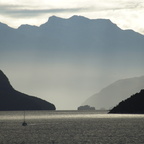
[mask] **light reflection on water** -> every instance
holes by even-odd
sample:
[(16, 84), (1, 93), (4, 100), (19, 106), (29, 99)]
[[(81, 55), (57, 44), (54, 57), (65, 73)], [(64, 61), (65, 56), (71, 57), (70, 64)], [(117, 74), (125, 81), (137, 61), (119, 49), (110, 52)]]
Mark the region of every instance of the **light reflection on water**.
[(23, 119), (23, 114), (22, 110), (17, 112), (0, 112), (0, 144), (41, 144), (144, 144), (144, 115), (131, 115), (123, 114), (125, 115), (117, 114), (106, 114), (106, 112), (100, 112), (94, 111), (90, 112), (86, 111), (54, 111), (56, 112), (50, 111), (26, 111), (26, 120), (29, 125), (25, 127), (21, 126)]
[[(115, 118), (144, 118), (144, 115), (142, 114), (108, 114), (108, 111), (25, 111), (26, 117), (26, 119), (65, 119), (84, 118)], [(22, 111), (1, 111), (0, 114), (0, 120), (15, 120), (15, 119), (19, 120), (23, 119), (24, 115), (24, 112)]]

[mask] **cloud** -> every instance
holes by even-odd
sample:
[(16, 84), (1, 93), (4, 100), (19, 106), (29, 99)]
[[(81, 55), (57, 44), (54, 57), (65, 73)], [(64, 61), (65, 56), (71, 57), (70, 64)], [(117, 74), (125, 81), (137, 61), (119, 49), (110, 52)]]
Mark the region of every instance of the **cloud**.
[[(41, 3), (40, 5), (34, 4), (33, 6), (32, 3), (27, 4), (20, 3), (22, 4), (0, 4), (0, 12), (1, 14), (13, 17), (30, 17), (45, 14), (49, 13), (53, 14), (58, 13), (73, 13), (78, 12), (76, 13), (84, 12), (88, 12), (86, 13), (92, 12), (109, 11), (124, 10), (143, 9), (144, 6), (142, 2), (136, 1), (120, 1), (116, 0), (116, 1), (111, 0), (105, 1), (104, 0), (99, 2), (98, 1), (89, 3), (88, 0), (85, 0), (83, 4), (82, 3), (81, 1), (77, 2), (76, 1), (77, 5), (73, 3), (72, 4), (74, 5), (71, 5), (71, 2), (64, 4), (60, 6), (58, 4), (50, 2), (52, 3), (48, 4), (48, 3), (45, 5)], [(59, 4), (61, 4), (60, 1)]]
[(55, 0), (51, 1), (41, 0), (41, 4), (38, 0), (23, 0), (19, 1), (13, 0), (1, 0), (0, 5), (0, 21), (5, 23), (13, 27), (17, 27), (22, 24), (28, 24), (37, 25), (37, 26), (47, 21), (48, 17), (54, 15), (65, 18), (71, 17), (73, 15), (80, 15), (93, 19), (99, 18), (103, 18), (110, 19), (120, 27), (123, 29), (132, 29), (138, 32), (143, 33), (144, 33), (143, 26), (144, 10), (143, 12), (144, 6), (144, 2), (141, 0), (97, 0), (93, 1), (85, 0), (78, 0), (80, 1), (74, 0)]
[(26, 6), (10, 5), (0, 5), (0, 13), (4, 15), (8, 15), (14, 17), (31, 17), (43, 14), (52, 13), (66, 13), (77, 12), (85, 10), (88, 10), (88, 8), (61, 8), (45, 9), (38, 9), (29, 7), (25, 8)]

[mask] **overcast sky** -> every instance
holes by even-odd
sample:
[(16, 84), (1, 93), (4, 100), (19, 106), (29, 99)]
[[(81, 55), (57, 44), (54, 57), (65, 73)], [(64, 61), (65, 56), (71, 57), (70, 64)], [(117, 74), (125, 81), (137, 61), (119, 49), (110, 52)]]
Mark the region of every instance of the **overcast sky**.
[(144, 1), (142, 0), (0, 0), (0, 22), (1, 22), (5, 23), (12, 27), (17, 27), (22, 24), (40, 25), (41, 24), (47, 21), (50, 16), (54, 15), (59, 16), (65, 18), (71, 17), (73, 15), (81, 15), (92, 19), (101, 18), (105, 18), (110, 19), (120, 27), (124, 29), (132, 29), (138, 32), (143, 33), (144, 33), (143, 27), (144, 23), (143, 18), (144, 20)]

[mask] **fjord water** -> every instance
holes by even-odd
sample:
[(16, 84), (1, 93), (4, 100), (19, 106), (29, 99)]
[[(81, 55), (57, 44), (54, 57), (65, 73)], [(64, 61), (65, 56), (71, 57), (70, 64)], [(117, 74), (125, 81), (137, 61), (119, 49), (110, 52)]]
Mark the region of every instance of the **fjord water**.
[(22, 126), (23, 118), (23, 111), (14, 112), (0, 112), (0, 144), (144, 144), (144, 115), (116, 114), (108, 114), (105, 112), (91, 111), (93, 112), (83, 111), (26, 111), (26, 121), (29, 126)]

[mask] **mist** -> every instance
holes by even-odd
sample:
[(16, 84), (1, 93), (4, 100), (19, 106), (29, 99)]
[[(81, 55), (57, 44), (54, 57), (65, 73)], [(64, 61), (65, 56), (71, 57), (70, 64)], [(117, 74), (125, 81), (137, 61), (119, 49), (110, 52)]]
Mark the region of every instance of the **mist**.
[(55, 56), (57, 57), (46, 57), (44, 52), (40, 57), (35, 53), (27, 54), (23, 52), (23, 55), (15, 52), (14, 54), (6, 52), (7, 57), (2, 56), (0, 62), (1, 68), (7, 76), (9, 78), (10, 82), (15, 89), (22, 92), (27, 94), (36, 96), (44, 99), (55, 104), (57, 110), (75, 110), (79, 106), (89, 97), (95, 93), (99, 92), (103, 88), (115, 81), (121, 79), (135, 76), (139, 76), (143, 75), (144, 69), (137, 64), (137, 68), (128, 62), (125, 62), (124, 66), (119, 60), (119, 64), (116, 66), (114, 61), (110, 60), (110, 62), (103, 60), (103, 61), (91, 55), (87, 56), (88, 57), (83, 56), (79, 57), (75, 56), (73, 58), (69, 56), (70, 57)]

